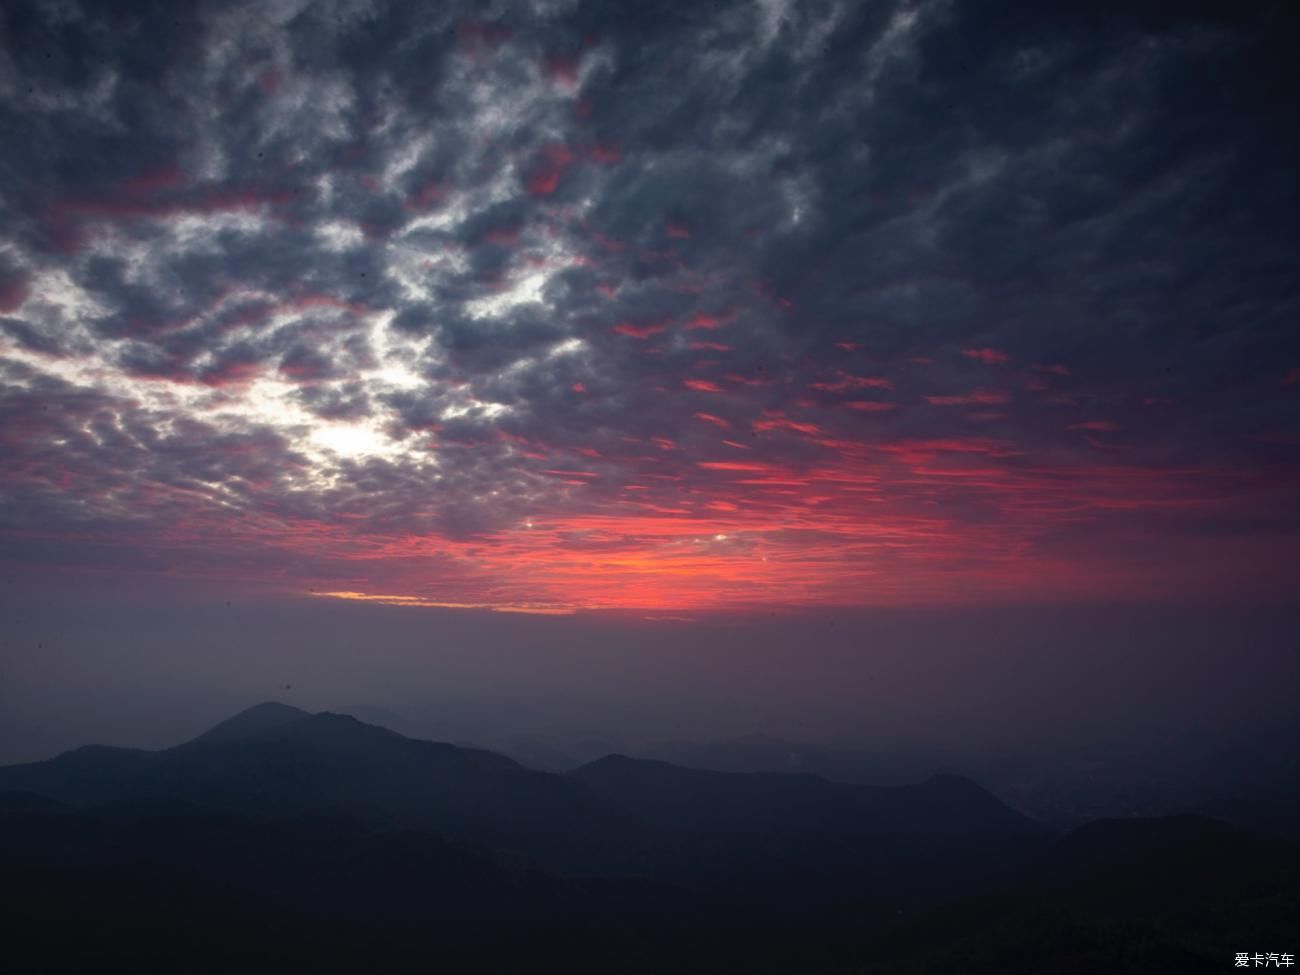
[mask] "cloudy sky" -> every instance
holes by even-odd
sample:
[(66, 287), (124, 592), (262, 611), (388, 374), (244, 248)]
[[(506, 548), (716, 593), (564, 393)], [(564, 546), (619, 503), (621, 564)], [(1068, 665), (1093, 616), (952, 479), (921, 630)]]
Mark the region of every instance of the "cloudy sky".
[(1300, 364), (1295, 27), (1288, 3), (1182, 4), (1173, 17), (1134, 5), (1035, 5), (966, 0), (682, 3), (116, 2), (18, 0), (0, 12), (0, 550), (6, 575), (86, 586), (106, 577), (155, 585), (540, 612), (623, 610), (673, 618), (717, 610), (1091, 601), (1268, 600), (1288, 596), (1300, 571)]

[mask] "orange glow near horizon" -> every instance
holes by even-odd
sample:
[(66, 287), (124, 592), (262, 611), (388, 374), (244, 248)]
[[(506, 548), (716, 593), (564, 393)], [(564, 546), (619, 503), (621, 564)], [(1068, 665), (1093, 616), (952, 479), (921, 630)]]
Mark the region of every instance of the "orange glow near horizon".
[[(631, 485), (618, 497), (591, 502), (591, 510), (533, 516), (526, 524), (465, 540), (426, 534), (348, 537), (336, 526), (317, 526), (318, 533), (293, 533), (289, 543), (357, 566), (347, 588), (332, 587), (317, 596), (397, 606), (455, 608), (545, 614), (619, 610), (708, 612), (790, 607), (952, 604), (1009, 600), (1077, 600), (1160, 596), (1146, 563), (1114, 558), (1090, 544), (1088, 527), (1117, 516), (1140, 515), (1154, 520), (1176, 514), (1211, 514), (1231, 503), (1245, 487), (1230, 474), (1148, 470), (1118, 466), (1065, 468), (1011, 466), (1018, 453), (994, 441), (914, 443), (889, 450), (841, 448), (838, 461), (799, 470), (772, 464), (701, 463), (709, 479), (665, 493), (648, 496)], [(1159, 575), (1169, 592), (1204, 587), (1213, 576), (1213, 565), (1176, 554)], [(1055, 551), (1040, 540), (1051, 535), (1078, 535), (1074, 547)]]
[(331, 591), (325, 592), (311, 591), (310, 595), (317, 597), (373, 603), (382, 605), (424, 608), (438, 608), (484, 610), (499, 612), (544, 615), (571, 615), (575, 610), (568, 607), (527, 606), (519, 605), (496, 605), (477, 603), (446, 602), (405, 595), (379, 594), (369, 594), (351, 591)]

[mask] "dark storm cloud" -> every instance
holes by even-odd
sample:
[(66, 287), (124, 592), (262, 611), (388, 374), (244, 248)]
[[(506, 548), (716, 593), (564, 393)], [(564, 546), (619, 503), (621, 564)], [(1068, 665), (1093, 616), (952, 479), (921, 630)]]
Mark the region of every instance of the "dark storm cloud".
[[(56, 530), (67, 518), (155, 520), (162, 540), (173, 509), (272, 517), (473, 540), (537, 514), (579, 519), (615, 511), (811, 513), (795, 505), (802, 482), (817, 504), (846, 505), (845, 484), (913, 521), (937, 503), (956, 526), (994, 524), (1044, 552), (1078, 526), (1060, 512), (1114, 510), (1117, 491), (1140, 511), (1166, 495), (1130, 470), (1185, 481), (1207, 466), (1233, 472), (1239, 494), (1293, 466), (1300, 397), (1283, 380), (1300, 365), (1292, 108), (1298, 90), (1280, 4), (1245, 4), (1234, 16), (1203, 10), (1050, 16), (996, 3), (506, 3), (492, 7), (383, 3), (21, 4), (4, 9), (0, 125), (10, 135), (0, 162), (0, 334), (5, 337), (4, 409), (23, 419), (6, 440), (8, 523)], [(1052, 502), (1053, 524), (1022, 524), (1040, 513), (1029, 479), (1092, 470), (1095, 495)], [(1190, 519), (1220, 500), (1207, 480)]]

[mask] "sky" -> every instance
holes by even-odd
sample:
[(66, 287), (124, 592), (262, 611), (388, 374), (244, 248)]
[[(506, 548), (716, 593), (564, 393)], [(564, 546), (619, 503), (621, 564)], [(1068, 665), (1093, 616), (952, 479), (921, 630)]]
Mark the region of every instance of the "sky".
[(704, 615), (692, 621), (593, 612), (548, 616), (443, 608), (404, 609), (346, 601), (279, 597), (209, 598), (175, 586), (157, 589), (147, 608), (125, 579), (81, 591), (74, 602), (57, 593), (24, 589), (21, 603), (0, 602), (5, 624), (0, 640), (0, 763), (37, 760), (90, 742), (155, 749), (179, 744), (254, 703), (276, 699), (310, 711), (331, 710), (389, 723), (406, 734), (507, 750), (522, 740), (588, 759), (674, 740), (722, 740), (754, 734), (862, 749), (905, 764), (913, 775), (984, 767), (991, 761), (1016, 754), (1050, 768), (1064, 756), (1113, 757), (1115, 751), (1154, 761), (1149, 778), (1167, 778), (1170, 759), (1205, 761), (1233, 745), (1300, 760), (1300, 722), (1294, 700), (1300, 681), (1300, 615), (1288, 607), (1111, 605), (828, 609)]
[(12, 1), (0, 11), (0, 562), (8, 610), (50, 604), (49, 620), (106, 591), (139, 607), (278, 599), (321, 633), (327, 605), (369, 601), (442, 627), (447, 614), (614, 615), (637, 625), (869, 610), (1293, 604), (1300, 571), (1300, 265), (1295, 12), (1287, 2), (1047, 5), (956, 0), (617, 4), (553, 0), (478, 3)]
[(0, 163), (0, 415), (5, 563), (24, 572), (127, 573), (504, 610), (636, 609), (669, 613), (737, 607), (1252, 596), (1291, 589), (1298, 561), (1300, 422), (1294, 99), (1285, 4), (1200, 13), (1050, 13), (994, 3), (588, 4), (539, 2), (490, 5), (373, 3), (5, 4), (0, 92), (6, 148)]

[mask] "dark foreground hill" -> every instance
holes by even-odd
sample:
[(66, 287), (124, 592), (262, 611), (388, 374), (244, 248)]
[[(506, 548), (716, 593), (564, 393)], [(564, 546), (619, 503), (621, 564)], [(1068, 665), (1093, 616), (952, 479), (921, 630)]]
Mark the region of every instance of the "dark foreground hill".
[[(836, 903), (871, 904), (873, 913), (909, 908), (941, 895), (950, 896), (1006, 880), (1049, 840), (1046, 833), (971, 781), (954, 776), (936, 776), (918, 785), (881, 787), (833, 783), (813, 775), (774, 773), (734, 774), (682, 768), (661, 762), (610, 756), (569, 773), (630, 822), (651, 833), (674, 838), (690, 859), (666, 874), (677, 879), (716, 876), (722, 882), (768, 859), (781, 863), (792, 875), (800, 870), (818, 891), (833, 891)], [(745, 890), (751, 898), (766, 892), (749, 884)], [(816, 897), (817, 911), (829, 910)]]
[(998, 893), (949, 903), (908, 919), (872, 942), (865, 954), (875, 975), (956, 971), (967, 973), (1051, 972), (1055, 975), (1091, 975), (1095, 973), (1215, 973), (1233, 970), (1237, 952), (1300, 955), (1300, 845), (1196, 815), (1151, 819), (1095, 821), (1071, 832), (1049, 851), (1018, 885)]
[(1197, 811), (1203, 814), (1252, 829), (1289, 838), (1300, 843), (1300, 773), (1293, 772), (1285, 778), (1263, 789), (1258, 789), (1251, 795), (1217, 800), (1203, 804)]
[(877, 753), (855, 749), (794, 742), (761, 734), (714, 741), (676, 741), (659, 743), (636, 752), (636, 756), (690, 768), (731, 772), (779, 772), (815, 774), (833, 781), (852, 783), (901, 784), (914, 780), (920, 767), (934, 768), (934, 764), (919, 755)]
[(618, 824), (586, 790), (560, 776), (531, 771), (502, 756), (484, 751), (410, 739), (344, 715), (307, 713), (279, 705), (261, 705), (218, 725), (189, 743), (157, 753), (90, 746), (41, 762), (0, 769), (0, 791), (26, 791), (84, 808), (123, 803), (181, 802), (214, 812), (270, 818), (319, 814), (342, 816), (378, 826), (424, 830), (475, 840), (567, 867), (598, 865), (609, 852), (605, 843), (618, 835)]
[(947, 776), (904, 787), (849, 786), (808, 775), (713, 773), (611, 755), (565, 776), (534, 772), (493, 753), (412, 739), (341, 716), (260, 705), (184, 745), (159, 752), (87, 747), (45, 762), (0, 769), (0, 943), (22, 971), (311, 971), (826, 972), (1221, 970), (1225, 951), (1293, 951), (1300, 858), (1290, 842), (1203, 819), (1097, 823), (1058, 841), (966, 779)]
[(645, 954), (624, 918), (652, 924), (657, 912), (681, 903), (650, 883), (569, 879), (500, 859), (483, 847), (415, 831), (374, 829), (350, 820), (327, 817), (293, 817), (269, 822), (200, 812), (121, 805), (108, 812), (0, 813), (0, 933), (7, 970), (60, 972), (523, 971), (548, 958), (557, 970), (654, 972), (663, 969), (626, 963)]
[(175, 748), (154, 752), (90, 746), (38, 763), (0, 768), (0, 791), (25, 791), (85, 809), (123, 803), (182, 803), (213, 812), (268, 818), (329, 814), (380, 827), (422, 830), (485, 844), (553, 869), (596, 874), (629, 873), (724, 880), (741, 860), (752, 875), (845, 874), (859, 866), (857, 889), (892, 904), (905, 877), (909, 899), (946, 889), (951, 875), (918, 884), (916, 866), (936, 852), (995, 849), (1001, 858), (1019, 863), (1042, 843), (1041, 831), (971, 782), (937, 780), (920, 786), (879, 788), (834, 784), (813, 776), (734, 775), (691, 771), (659, 763), (611, 757), (564, 775), (533, 771), (492, 752), (412, 739), (340, 714), (309, 714), (281, 705), (260, 705)]

